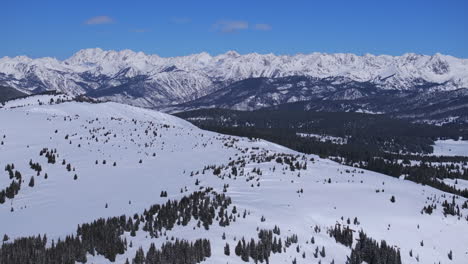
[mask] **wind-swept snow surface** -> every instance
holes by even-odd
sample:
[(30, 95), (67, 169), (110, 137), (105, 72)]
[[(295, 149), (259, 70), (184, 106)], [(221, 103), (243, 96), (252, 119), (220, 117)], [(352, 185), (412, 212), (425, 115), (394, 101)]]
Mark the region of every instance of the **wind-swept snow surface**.
[[(211, 241), (212, 256), (206, 259), (205, 263), (244, 263), (233, 251), (239, 239), (258, 239), (258, 229), (272, 229), (276, 225), (281, 228), (280, 236), (284, 242), (287, 237), (297, 233), (298, 241), (283, 252), (270, 255), (270, 263), (291, 263), (294, 258), (300, 263), (345, 263), (352, 249), (336, 242), (326, 231), (339, 223), (356, 231), (363, 230), (371, 237), (399, 248), (403, 263), (433, 263), (468, 263), (468, 210), (461, 205), (467, 200), (426, 186), (376, 173), (344, 166), (312, 155), (305, 155), (265, 141), (228, 136), (201, 130), (181, 119), (157, 112), (115, 103), (95, 104), (72, 102), (58, 104), (39, 104), (0, 110), (0, 168), (0, 189), (6, 188), (12, 181), (3, 169), (10, 163), (22, 174), (23, 183), (17, 195), (0, 205), (0, 236), (7, 234), (12, 242), (13, 238), (47, 233), (49, 240), (75, 233), (78, 224), (91, 222), (100, 217), (140, 214), (152, 205), (180, 198), (200, 189), (211, 187), (218, 193), (223, 193), (233, 199), (228, 208), (229, 214), (235, 205), (240, 216), (222, 228), (215, 219), (209, 230), (198, 227), (194, 219), (187, 226), (177, 225), (158, 238), (152, 237), (140, 228), (133, 237), (126, 231), (123, 236), (134, 245), (122, 255), (117, 255), (116, 263), (124, 263), (127, 258), (132, 259), (140, 245), (146, 252), (153, 241), (158, 248), (173, 237), (192, 241), (204, 237)], [(459, 206), (462, 216), (443, 215), (442, 203), (446, 200)], [(56, 163), (48, 163), (48, 159), (39, 153), (45, 149), (56, 150)], [(110, 263), (103, 255), (88, 256), (88, 263)], [(432, 204), (438, 205), (432, 214), (421, 213), (423, 207)], [(325, 256), (314, 257), (315, 248), (326, 249)], [(30, 167), (30, 161), (41, 165), (42, 170), (38, 173)], [(227, 257), (222, 250), (227, 242), (232, 253)], [(34, 176), (34, 187), (27, 185)], [(161, 191), (167, 191), (167, 197), (161, 197)], [(449, 261), (448, 254), (453, 251), (453, 259)], [(237, 177), (233, 172), (233, 167), (237, 168)], [(291, 166), (285, 160), (294, 160)]]

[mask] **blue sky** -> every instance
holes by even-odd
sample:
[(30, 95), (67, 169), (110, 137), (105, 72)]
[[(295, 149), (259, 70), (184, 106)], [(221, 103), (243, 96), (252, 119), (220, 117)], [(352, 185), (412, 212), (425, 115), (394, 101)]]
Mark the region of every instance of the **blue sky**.
[(343, 52), (399, 55), (409, 52), (425, 54), (441, 53), (468, 58), (468, 0), (433, 1), (407, 0), (380, 1), (376, 0), (282, 1), (239, 0), (233, 1), (194, 0), (190, 1), (97, 1), (46, 1), (5, 0), (2, 4), (0, 19), (0, 57), (22, 55), (33, 57), (53, 56), (63, 60), (82, 48), (127, 49), (163, 56), (177, 56), (206, 51), (212, 54), (224, 53), (229, 50), (235, 50), (242, 54), (251, 52), (285, 54), (320, 52)]

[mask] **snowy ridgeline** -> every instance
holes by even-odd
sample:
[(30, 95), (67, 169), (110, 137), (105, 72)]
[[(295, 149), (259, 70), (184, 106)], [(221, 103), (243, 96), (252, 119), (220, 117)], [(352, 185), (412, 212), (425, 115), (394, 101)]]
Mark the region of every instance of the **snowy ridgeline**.
[[(241, 55), (234, 51), (212, 56), (205, 52), (191, 55), (165, 58), (154, 55), (128, 50), (115, 51), (98, 49), (82, 49), (66, 60), (59, 60), (48, 57), (32, 59), (25, 56), (0, 58), (0, 82), (4, 85), (28, 94), (37, 91), (53, 90), (76, 96), (84, 94), (105, 100), (130, 104), (146, 108), (163, 107), (167, 110), (193, 109), (189, 102), (196, 103), (192, 100), (206, 96), (217, 96), (214, 92), (237, 83), (242, 86), (253, 78), (267, 78), (274, 82), (285, 77), (286, 84), (279, 86), (277, 92), (269, 94), (268, 89), (255, 89), (261, 100), (242, 100), (242, 94), (235, 100), (240, 100), (234, 109), (244, 110), (286, 103), (322, 98), (329, 100), (354, 100), (360, 98), (368, 98), (368, 88), (373, 87), (377, 89), (375, 100), (379, 100), (381, 93), (390, 90), (420, 93), (419, 87), (426, 87), (424, 94), (432, 96), (432, 92), (441, 91), (454, 92), (462, 96), (464, 88), (468, 87), (468, 60), (440, 54), (430, 56), (410, 53), (401, 56), (375, 55), (367, 54), (362, 56), (340, 53), (334, 54), (318, 53), (289, 55), (260, 54), (254, 53)], [(372, 113), (393, 111), (384, 105), (372, 107), (372, 103), (357, 108), (341, 105), (342, 110)], [(299, 76), (309, 81), (296, 83), (292, 80)], [(217, 107), (224, 106), (215, 101), (211, 102)], [(438, 119), (426, 122), (446, 122)], [(185, 106), (174, 106), (182, 103), (189, 103)], [(274, 86), (268, 83), (265, 88)], [(402, 100), (395, 97), (396, 102)], [(246, 85), (251, 88), (256, 86)]]
[(45, 95), (40, 95), (28, 96), (8, 101), (3, 104), (4, 105), (0, 104), (0, 108), (10, 109), (15, 108), (27, 106), (42, 105), (48, 105), (60, 103), (70, 101), (73, 99), (72, 97), (64, 94), (43, 94)]
[[(8, 170), (0, 172), (0, 190), (5, 189), (21, 174), (21, 187), (12, 199), (8, 198), (0, 206), (0, 236), (7, 234), (10, 242), (19, 237), (47, 233), (49, 247), (53, 239), (76, 233), (78, 224), (90, 223), (100, 217), (117, 217), (123, 214), (140, 223), (122, 231), (116, 239), (126, 240), (127, 246), (123, 253), (115, 256), (115, 263), (124, 263), (127, 258), (131, 261), (140, 247), (147, 252), (153, 242), (158, 250), (165, 243), (181, 239), (193, 242), (199, 239), (209, 239), (211, 246), (211, 256), (206, 258), (205, 263), (245, 263), (235, 252), (235, 247), (243, 237), (246, 242), (259, 241), (259, 230), (281, 228), (272, 236), (283, 241), (281, 252), (271, 253), (269, 263), (318, 263), (344, 263), (351, 252), (350, 247), (336, 241), (327, 231), (338, 224), (351, 229), (353, 234), (352, 247), (356, 246), (357, 232), (362, 229), (369, 237), (399, 248), (403, 263), (468, 263), (468, 237), (460, 234), (468, 234), (466, 199), (458, 198), (430, 187), (368, 171), (348, 167), (311, 155), (304, 155), (265, 141), (227, 136), (201, 130), (187, 122), (169, 115), (115, 103), (90, 104), (86, 103), (68, 102), (54, 105), (36, 105), (0, 110), (0, 168), (8, 167), (12, 172), (12, 179)], [(169, 200), (179, 200), (197, 191), (207, 191), (207, 195), (213, 198), (216, 192), (230, 198), (230, 202), (216, 208), (212, 222), (201, 217), (180, 223), (174, 219), (174, 226), (168, 227), (170, 220), (159, 222), (160, 231), (153, 230), (155, 221), (165, 215), (161, 211), (148, 218), (138, 217), (155, 204), (164, 204)], [(87, 253), (88, 263), (110, 263), (109, 259), (100, 254), (93, 255)], [(460, 218), (444, 211), (444, 202), (460, 209)], [(436, 205), (431, 214), (421, 211), (429, 206)], [(226, 243), (230, 248), (230, 255), (226, 256)]]
[[(374, 55), (367, 54), (363, 56), (339, 53), (335, 54), (316, 53), (308, 54), (299, 54), (292, 56), (253, 53), (242, 55), (232, 51), (216, 56), (212, 56), (206, 52), (185, 56), (163, 58), (156, 55), (148, 55), (141, 52), (104, 50), (98, 48), (81, 50), (63, 62), (53, 58), (44, 58), (32, 59), (24, 56), (0, 58), (0, 73), (4, 73), (8, 78), (5, 82), (14, 87), (20, 85), (17, 81), (32, 75), (36, 77), (33, 87), (36, 87), (38, 82), (45, 81), (52, 89), (64, 91), (75, 88), (74, 94), (87, 90), (79, 84), (85, 84), (88, 89), (96, 86), (97, 81), (104, 80), (95, 77), (105, 76), (110, 77), (133, 77), (141, 75), (150, 76), (152, 80), (166, 81), (173, 78), (183, 86), (181, 80), (185, 79), (197, 86), (211, 85), (214, 80), (240, 80), (252, 77), (271, 77), (301, 75), (321, 78), (334, 77), (348, 78), (357, 81), (371, 81), (384, 84), (395, 89), (409, 89), (422, 80), (426, 82), (444, 84), (446, 88), (452, 90), (466, 87), (468, 80), (468, 60), (440, 54), (436, 54), (432, 56), (413, 54), (406, 54), (402, 56)], [(28, 90), (32, 89), (29, 84), (21, 88)], [(93, 78), (88, 79), (81, 73), (86, 73)], [(339, 79), (334, 82), (338, 85), (344, 79)]]

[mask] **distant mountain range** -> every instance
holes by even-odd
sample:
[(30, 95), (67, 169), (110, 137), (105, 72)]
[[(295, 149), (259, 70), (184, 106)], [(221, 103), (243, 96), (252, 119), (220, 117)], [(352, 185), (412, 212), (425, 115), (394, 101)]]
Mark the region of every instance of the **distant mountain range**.
[(262, 108), (293, 109), (302, 111), (325, 112), (352, 112), (376, 114), (385, 114), (398, 118), (403, 118), (412, 121), (440, 125), (448, 123), (468, 123), (468, 89), (446, 90), (433, 89), (438, 85), (425, 84), (413, 89), (403, 90), (384, 90), (378, 88), (370, 82), (358, 82), (349, 80), (343, 81), (342, 77), (327, 78), (323, 79), (301, 76), (292, 76), (277, 78), (252, 78), (236, 82), (201, 98), (174, 106), (164, 108), (169, 112), (179, 112), (198, 109), (213, 108), (221, 108), (239, 110), (254, 110)]
[(174, 111), (211, 107), (222, 107), (241, 110), (248, 110), (288, 103), (301, 102), (307, 110), (354, 111), (384, 113), (436, 123), (467, 121), (468, 115), (468, 60), (440, 54), (431, 55), (405, 54), (401, 56), (376, 55), (332, 54), (317, 53), (292, 55), (258, 54), (254, 53), (242, 55), (232, 51), (216, 56), (203, 53), (186, 56), (165, 58), (128, 50), (118, 51), (107, 51), (97, 48), (81, 50), (71, 57), (62, 61), (52, 58), (5, 57), (0, 59), (0, 86), (13, 88), (22, 93), (30, 94), (50, 90), (56, 90), (72, 95), (84, 94), (92, 97), (145, 107)]

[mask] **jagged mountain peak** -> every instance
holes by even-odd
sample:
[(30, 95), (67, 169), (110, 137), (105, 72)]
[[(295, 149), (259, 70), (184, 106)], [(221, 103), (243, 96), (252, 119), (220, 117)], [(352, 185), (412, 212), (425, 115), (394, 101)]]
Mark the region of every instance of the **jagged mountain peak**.
[[(148, 55), (142, 52), (137, 52), (127, 49), (118, 51), (112, 50), (104, 50), (100, 48), (82, 49), (66, 60), (60, 61), (53, 58), (46, 58), (32, 59), (25, 56), (20, 56), (12, 58), (6, 57), (0, 59), (2, 66), (22, 63), (33, 64), (47, 68), (51, 67), (64, 66), (73, 70), (84, 71), (94, 67), (112, 66), (109, 71), (117, 72), (123, 68), (134, 66), (144, 72), (149, 72), (157, 68), (163, 68), (169, 66), (166, 64), (174, 64), (178, 67), (193, 71), (201, 70), (219, 75), (228, 74), (234, 67), (243, 69), (237, 73), (252, 76), (261, 71), (263, 77), (274, 70), (282, 72), (281, 76), (302, 74), (320, 77), (339, 76), (349, 76), (358, 79), (370, 80), (379, 75), (380, 71), (387, 71), (391, 69), (398, 69), (405, 78), (409, 75), (430, 79), (430, 74), (444, 75), (447, 80), (463, 71), (468, 75), (468, 64), (467, 60), (437, 53), (431, 56), (412, 53), (406, 53), (401, 56), (379, 55), (366, 54), (361, 56), (350, 53), (318, 53), (287, 55), (264, 54), (252, 53), (242, 55), (232, 50), (220, 55), (213, 56), (205, 52), (191, 55), (175, 57), (160, 57), (156, 55)], [(446, 70), (440, 70), (441, 65), (445, 65)], [(441, 81), (437, 79), (427, 81)], [(455, 72), (449, 71), (452, 67)], [(238, 76), (242, 79), (247, 76)]]
[[(56, 90), (75, 95), (106, 89), (107, 99), (149, 107), (186, 102), (201, 97), (237, 81), (258, 77), (275, 78), (291, 76), (306, 76), (316, 78), (335, 78), (339, 77), (352, 82), (369, 82), (384, 90), (413, 90), (427, 83), (440, 90), (454, 90), (468, 87), (468, 60), (440, 54), (424, 55), (409, 53), (399, 56), (365, 54), (359, 55), (348, 53), (319, 53), (283, 55), (251, 53), (242, 55), (233, 50), (214, 56), (206, 52), (184, 56), (172, 57), (162, 57), (129, 50), (106, 50), (98, 48), (80, 50), (68, 59), (62, 61), (52, 58), (43, 58), (33, 59), (23, 56), (11, 58), (7, 57), (0, 59), (0, 84), (25, 92), (49, 90)], [(139, 98), (129, 95), (128, 90), (138, 91)], [(113, 92), (109, 95), (110, 88)]]
[(225, 53), (224, 54), (225, 56), (232, 57), (239, 57), (240, 55), (237, 51), (231, 50), (230, 50)]
[(127, 49), (122, 50), (118, 51), (112, 50), (104, 50), (100, 48), (92, 48), (90, 49), (84, 49), (77, 52), (74, 55), (64, 61), (70, 64), (78, 64), (84, 62), (96, 61), (98, 62), (104, 60), (113, 60), (124, 61), (137, 58), (145, 59), (149, 56), (142, 52), (141, 51), (137, 52)]

